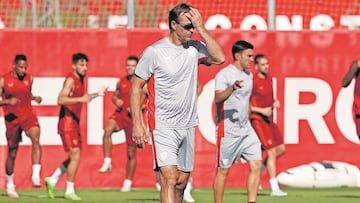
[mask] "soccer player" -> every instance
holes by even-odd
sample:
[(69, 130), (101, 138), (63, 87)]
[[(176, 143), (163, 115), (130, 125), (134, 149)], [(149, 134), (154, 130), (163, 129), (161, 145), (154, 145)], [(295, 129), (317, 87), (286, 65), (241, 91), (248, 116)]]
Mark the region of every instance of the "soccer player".
[(273, 120), (273, 108), (280, 108), (280, 102), (276, 99), (274, 99), (272, 79), (268, 74), (269, 70), (269, 63), (267, 57), (262, 54), (257, 54), (254, 59), (256, 67), (256, 72), (253, 81), (253, 87), (251, 99), (251, 113), (250, 117), (251, 123), (257, 134), (267, 155), (262, 164), (261, 172), (267, 169), (269, 174), (271, 191), (270, 196), (285, 196), (288, 194), (280, 189), (280, 188), (276, 178), (276, 160), (285, 153), (285, 147), (283, 138), (278, 127)]
[(129, 56), (126, 61), (126, 66), (127, 76), (121, 78), (117, 84), (116, 89), (112, 98), (113, 103), (115, 104), (117, 108), (107, 121), (104, 131), (103, 139), (104, 161), (99, 171), (101, 173), (105, 173), (111, 170), (112, 167), (111, 162), (112, 140), (111, 137), (112, 133), (124, 129), (126, 137), (127, 151), (127, 169), (126, 178), (123, 183), (122, 192), (130, 192), (131, 188), (132, 180), (135, 172), (136, 164), (136, 151), (137, 147), (132, 138), (132, 129), (133, 127), (131, 118), (130, 107), (130, 98), (131, 78), (133, 77), (138, 60), (137, 56)]
[(82, 200), (75, 192), (74, 187), (74, 181), (80, 159), (80, 155), (82, 139), (80, 133), (80, 115), (83, 103), (87, 103), (99, 96), (104, 96), (107, 89), (106, 87), (102, 87), (97, 93), (87, 94), (84, 91), (84, 80), (88, 67), (88, 57), (82, 53), (75, 53), (72, 58), (72, 65), (73, 71), (68, 74), (58, 97), (58, 104), (61, 105), (58, 126), (58, 133), (60, 134), (63, 144), (64, 150), (70, 155), (53, 173), (51, 177), (46, 177), (45, 182), (47, 189), (48, 197), (52, 199), (55, 198), (54, 193), (55, 185), (63, 174), (67, 173), (66, 191), (64, 197), (65, 199), (72, 200)]
[(360, 69), (360, 58), (355, 60), (351, 63), (351, 64), (348, 70), (348, 71), (344, 77), (342, 83), (342, 87), (344, 87), (345, 88), (349, 86), (353, 78), (355, 79), (355, 84), (354, 91), (353, 96), (354, 94), (353, 105), (353, 112), (355, 121), (357, 136), (358, 136), (360, 141), (360, 75), (359, 77)]
[(215, 203), (221, 203), (223, 200), (225, 182), (231, 166), (241, 159), (247, 160), (250, 168), (247, 182), (248, 202), (256, 202), (256, 197), (260, 179), (261, 157), (261, 144), (249, 120), (250, 101), (250, 97), (253, 85), (252, 81), (253, 77), (252, 73), (247, 70), (253, 61), (253, 45), (245, 41), (238, 41), (233, 44), (232, 49), (233, 62), (218, 72), (215, 78), (215, 92), (216, 112), (217, 134), (217, 169), (213, 187), (214, 191), (214, 197)]
[[(203, 23), (202, 18), (198, 10), (185, 3), (180, 3), (170, 10), (168, 18), (170, 31), (169, 35), (146, 48), (136, 68), (130, 95), (130, 100), (131, 112), (133, 123), (133, 139), (138, 146), (142, 147), (149, 137), (147, 126), (144, 123), (142, 115), (142, 105), (141, 98), (143, 86), (147, 84), (149, 94), (148, 113), (148, 120), (150, 131), (152, 135), (155, 169), (160, 171), (160, 179), (161, 185), (160, 198), (163, 203), (172, 202), (182, 202), (183, 198), (183, 193), (194, 164), (194, 141), (195, 127), (198, 123), (196, 108), (196, 92), (198, 68), (198, 64), (201, 63), (208, 65), (213, 64), (222, 64), (225, 60), (225, 56), (220, 45), (209, 33), (206, 29)], [(204, 42), (191, 39), (195, 29)]]
[(21, 135), (23, 131), (30, 139), (32, 143), (32, 183), (33, 187), (41, 187), (40, 178), (40, 171), (41, 149), (39, 141), (40, 137), (40, 129), (36, 114), (32, 107), (31, 102), (33, 100), (39, 104), (43, 99), (39, 96), (34, 96), (31, 91), (33, 80), (32, 76), (26, 72), (27, 70), (27, 60), (26, 56), (22, 54), (15, 55), (13, 69), (9, 72), (0, 77), (0, 95), (2, 96), (2, 100), (0, 100), (0, 104), (3, 108), (6, 130), (6, 137), (8, 145), (8, 153), (5, 166), (6, 167), (7, 193), (9, 197), (17, 198), (19, 196), (15, 189), (15, 186), (13, 178), (14, 168), (14, 164), (19, 147), (19, 143), (22, 139)]

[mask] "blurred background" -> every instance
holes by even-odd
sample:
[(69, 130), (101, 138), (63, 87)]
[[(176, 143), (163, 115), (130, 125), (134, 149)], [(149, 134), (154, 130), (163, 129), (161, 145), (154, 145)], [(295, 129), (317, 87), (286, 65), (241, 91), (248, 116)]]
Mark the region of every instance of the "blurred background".
[[(345, 162), (360, 167), (359, 141), (355, 131), (352, 109), (353, 93), (353, 84), (348, 88), (341, 88), (341, 82), (352, 61), (360, 56), (360, 0), (187, 0), (201, 12), (206, 27), (222, 46), (227, 58), (225, 65), (209, 67), (199, 66), (199, 81), (205, 88), (198, 101), (198, 108), (200, 124), (196, 130), (196, 140), (195, 166), (193, 177), (195, 187), (211, 187), (215, 171), (215, 159), (214, 88), (214, 75), (232, 61), (231, 47), (234, 42), (241, 39), (251, 42), (255, 47), (255, 54), (262, 53), (268, 56), (276, 96), (282, 105), (275, 113), (275, 120), (284, 136), (287, 152), (278, 162), (278, 172), (312, 162), (329, 161)], [(43, 97), (43, 101), (40, 105), (34, 104), (41, 127), (41, 141), (43, 152), (42, 165), (42, 177), (49, 176), (66, 155), (63, 151), (60, 138), (57, 134), (58, 107), (56, 99), (65, 75), (71, 70), (71, 57), (73, 53), (84, 52), (89, 56), (90, 60), (86, 83), (87, 91), (94, 92), (103, 84), (111, 87), (105, 97), (90, 103), (82, 109), (81, 130), (84, 142), (77, 186), (85, 188), (102, 187), (120, 187), (125, 176), (126, 152), (125, 140), (123, 131), (113, 134), (113, 171), (106, 175), (99, 174), (98, 169), (103, 162), (102, 145), (102, 137), (104, 124), (115, 108), (111, 101), (112, 93), (119, 78), (125, 74), (125, 59), (132, 54), (139, 56), (147, 46), (167, 35), (168, 31), (167, 15), (170, 8), (183, 1), (168, 0), (0, 0), (0, 73), (4, 74), (12, 68), (13, 59), (16, 54), (23, 53), (28, 57), (28, 72), (34, 76), (33, 93)], [(23, 141), (16, 160), (15, 181), (17, 188), (31, 188), (31, 179), (30, 161), (31, 144), (27, 137), (23, 136)], [(151, 145), (142, 150), (138, 150), (138, 164), (132, 187), (155, 187), (155, 175), (152, 171)], [(7, 152), (3, 114), (0, 110), (0, 187), (5, 188), (5, 159)], [(248, 164), (239, 164), (230, 171), (227, 187), (244, 187), (246, 183)], [(266, 172), (262, 177), (262, 187), (268, 187), (268, 178)], [(326, 180), (335, 181), (332, 176), (324, 176)], [(194, 38), (201, 39), (195, 31)], [(65, 187), (64, 181), (59, 187)]]

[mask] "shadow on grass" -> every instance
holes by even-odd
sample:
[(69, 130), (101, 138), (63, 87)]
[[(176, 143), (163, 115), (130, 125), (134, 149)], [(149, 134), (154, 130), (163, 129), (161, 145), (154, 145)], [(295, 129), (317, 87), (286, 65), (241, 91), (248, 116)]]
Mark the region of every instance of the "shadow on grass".
[(322, 197), (331, 198), (335, 198), (333, 197), (338, 198), (348, 198), (359, 199), (360, 197), (360, 195), (321, 195)]
[(160, 199), (158, 198), (142, 198), (144, 199), (136, 198), (131, 198), (127, 199), (127, 202), (131, 202), (129, 203), (134, 202), (138, 203), (145, 202), (160, 202)]
[[(38, 198), (43, 199), (48, 199), (48, 196), (46, 194), (42, 195), (34, 194), (25, 193), (25, 194), (20, 192), (19, 194), (19, 198), (12, 198), (8, 197), (8, 195), (6, 193), (0, 194), (1, 197), (5, 197), (11, 199), (18, 199), (24, 197), (29, 198), (40, 199)], [(64, 196), (55, 196), (55, 198), (64, 198)]]
[[(339, 195), (333, 194), (335, 195), (321, 195), (318, 197), (331, 198), (337, 198), (354, 199), (360, 199), (360, 194), (356, 195)], [(227, 192), (226, 195), (230, 195), (235, 196), (239, 195), (243, 196), (247, 196), (247, 192)], [(270, 196), (269, 193), (264, 192), (260, 192), (256, 195), (259, 196)], [(290, 196), (295, 196), (301, 198), (301, 197), (305, 197), (307, 195), (302, 195), (296, 194), (298, 195), (292, 195)]]
[[(141, 188), (133, 188), (129, 194), (133, 194), (137, 192), (144, 193), (150, 193), (159, 192), (155, 189), (153, 189), (145, 190)], [(119, 192), (123, 194), (126, 194), (126, 192), (121, 192), (120, 189), (108, 188), (100, 188), (98, 189), (97, 190), (97, 191), (102, 192)]]
[[(238, 195), (247, 196), (248, 195), (247, 192), (226, 192), (226, 195), (232, 195), (237, 196)], [(262, 193), (258, 193), (257, 196), (269, 196), (269, 194), (268, 193), (260, 192)]]

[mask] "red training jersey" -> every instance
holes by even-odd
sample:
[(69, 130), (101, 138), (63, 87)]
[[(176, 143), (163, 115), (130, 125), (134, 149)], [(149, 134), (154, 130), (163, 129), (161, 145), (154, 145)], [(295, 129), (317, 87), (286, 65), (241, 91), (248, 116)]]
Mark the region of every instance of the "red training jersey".
[(31, 103), (32, 98), (31, 87), (32, 86), (31, 75), (27, 74), (26, 74), (22, 80), (19, 79), (11, 74), (11, 70), (10, 72), (3, 75), (4, 82), (2, 98), (4, 101), (4, 99), (15, 98), (20, 99), (18, 103), (14, 105), (7, 105), (3, 106), (4, 113), (5, 115), (12, 114), (17, 115), (15, 116), (19, 117), (22, 115), (26, 115), (29, 113), (34, 113)]
[[(69, 122), (68, 117), (72, 118), (73, 121), (76, 121), (77, 124), (79, 124), (81, 111), (82, 105), (82, 103), (77, 103), (75, 104), (61, 105), (58, 128), (59, 134), (61, 134), (65, 129), (66, 131), (65, 126), (69, 126), (67, 122)], [(68, 96), (71, 97), (80, 97), (84, 95), (84, 88), (83, 81), (82, 81), (73, 73), (69, 73), (66, 78), (73, 78), (74, 82), (75, 82), (73, 92), (72, 90), (71, 95)]]
[[(253, 86), (251, 100), (251, 106), (253, 106), (263, 108), (268, 107), (272, 107), (274, 102), (273, 89), (272, 79), (271, 77), (261, 78), (255, 73), (253, 79)], [(255, 116), (254, 113), (250, 116), (253, 118)]]

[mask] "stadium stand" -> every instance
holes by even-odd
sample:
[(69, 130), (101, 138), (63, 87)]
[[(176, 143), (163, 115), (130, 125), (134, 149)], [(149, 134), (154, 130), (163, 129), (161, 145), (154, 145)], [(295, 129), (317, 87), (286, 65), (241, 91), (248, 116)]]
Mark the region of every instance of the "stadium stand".
[[(110, 25), (114, 20), (118, 27), (127, 25), (127, 0), (0, 0), (0, 28), (100, 28), (115, 27)], [(349, 21), (348, 15), (353, 16), (350, 21), (359, 21), (360, 9), (360, 1), (356, 0), (295, 0), (277, 0), (275, 11), (276, 15), (282, 15), (295, 18), (301, 15), (304, 25), (303, 29), (309, 29), (311, 20), (314, 16), (322, 14), (327, 14), (337, 21)], [(229, 18), (232, 23), (232, 28), (239, 29), (245, 17), (253, 14), (261, 16), (267, 22), (267, 6), (268, 0), (188, 0), (187, 2), (200, 9), (205, 19), (208, 19), (216, 14), (224, 15)], [(179, 2), (178, 0), (134, 0), (135, 6), (135, 27), (148, 28), (160, 28), (162, 22), (166, 22), (167, 14), (168, 9)], [(338, 23), (331, 29), (344, 29), (345, 27)]]

